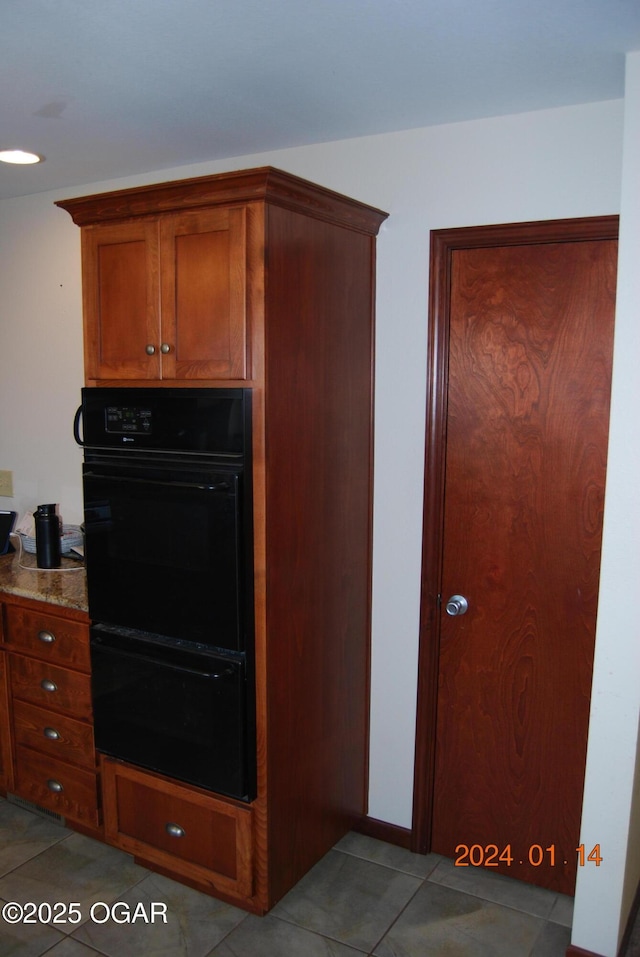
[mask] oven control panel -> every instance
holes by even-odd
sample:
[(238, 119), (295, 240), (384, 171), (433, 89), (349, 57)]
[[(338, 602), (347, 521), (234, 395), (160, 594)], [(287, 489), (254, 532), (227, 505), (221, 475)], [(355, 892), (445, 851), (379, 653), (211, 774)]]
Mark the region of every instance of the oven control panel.
[(148, 435), (152, 434), (152, 411), (147, 407), (137, 407), (107, 406), (105, 410), (105, 428), (107, 433), (126, 434), (141, 434)]

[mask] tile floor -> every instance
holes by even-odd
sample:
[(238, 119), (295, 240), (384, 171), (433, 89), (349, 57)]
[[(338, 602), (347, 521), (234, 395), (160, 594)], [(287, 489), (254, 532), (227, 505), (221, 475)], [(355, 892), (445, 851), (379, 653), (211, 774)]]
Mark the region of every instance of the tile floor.
[[(78, 923), (41, 922), (12, 924), (0, 917), (0, 957), (207, 957), (397, 957), (564, 957), (570, 938), (572, 899), (485, 871), (461, 869), (437, 855), (420, 856), (351, 832), (264, 918), (258, 918), (137, 866), (129, 855), (78, 834), (0, 798), (0, 908), (7, 902), (40, 904), (40, 914), (46, 922), (48, 905), (77, 903), (76, 910), (53, 909), (53, 916), (66, 914)], [(140, 915), (133, 923), (118, 923), (126, 912)], [(121, 901), (114, 911), (106, 908)]]

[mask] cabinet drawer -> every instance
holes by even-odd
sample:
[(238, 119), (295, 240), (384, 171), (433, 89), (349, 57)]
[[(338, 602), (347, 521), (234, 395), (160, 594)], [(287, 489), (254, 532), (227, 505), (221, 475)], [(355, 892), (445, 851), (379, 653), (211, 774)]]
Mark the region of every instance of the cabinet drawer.
[(9, 704), (7, 692), (6, 659), (5, 652), (0, 650), (0, 789), (10, 790), (13, 784), (12, 751), (12, 746), (9, 717)]
[(90, 669), (89, 631), (87, 624), (13, 606), (6, 606), (7, 625), (5, 640), (9, 648), (41, 659), (89, 673)]
[(13, 654), (9, 656), (10, 662), (10, 682), (13, 697), (38, 705), (48, 710), (62, 711), (74, 717), (90, 720), (92, 715), (90, 676), (62, 668), (34, 659)]
[(13, 708), (15, 740), (18, 745), (25, 746), (45, 753), (56, 759), (70, 762), (92, 770), (95, 769), (95, 753), (92, 726), (65, 715), (50, 711), (16, 700)]
[(156, 863), (174, 872), (210, 885), (235, 896), (250, 897), (252, 892), (252, 814), (250, 809), (225, 802), (204, 793), (125, 765), (102, 759), (105, 830), (107, 840), (127, 851)]
[(98, 825), (97, 780), (96, 774), (38, 753), (28, 748), (17, 747), (15, 765), (15, 790), (18, 795), (39, 805), (50, 809), (64, 817), (92, 827)]

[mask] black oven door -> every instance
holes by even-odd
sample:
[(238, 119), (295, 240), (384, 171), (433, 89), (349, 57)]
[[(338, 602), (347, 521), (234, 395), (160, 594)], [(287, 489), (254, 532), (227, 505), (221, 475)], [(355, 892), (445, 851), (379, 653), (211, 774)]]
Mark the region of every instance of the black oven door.
[(194, 652), (179, 641), (133, 634), (124, 629), (93, 626), (91, 631), (92, 681), (96, 749), (102, 752), (189, 783), (242, 800), (253, 798), (253, 771), (249, 759), (252, 723), (247, 711), (246, 678), (243, 655), (219, 654), (209, 651)]
[(85, 540), (89, 610), (92, 620), (173, 637), (233, 651), (245, 650), (250, 623), (247, 567), (250, 562), (247, 532), (243, 525), (242, 488), (242, 469), (172, 465), (97, 461), (84, 464)]

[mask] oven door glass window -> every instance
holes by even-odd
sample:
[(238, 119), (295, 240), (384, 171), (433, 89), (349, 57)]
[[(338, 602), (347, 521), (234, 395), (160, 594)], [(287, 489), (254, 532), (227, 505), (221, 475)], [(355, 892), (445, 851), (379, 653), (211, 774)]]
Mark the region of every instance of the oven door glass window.
[(203, 475), (138, 473), (109, 467), (85, 466), (84, 482), (86, 549), (89, 607), (94, 620), (232, 650), (245, 649), (244, 549), (240, 499), (241, 474), (234, 472)]

